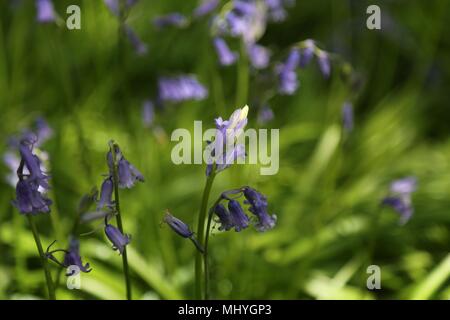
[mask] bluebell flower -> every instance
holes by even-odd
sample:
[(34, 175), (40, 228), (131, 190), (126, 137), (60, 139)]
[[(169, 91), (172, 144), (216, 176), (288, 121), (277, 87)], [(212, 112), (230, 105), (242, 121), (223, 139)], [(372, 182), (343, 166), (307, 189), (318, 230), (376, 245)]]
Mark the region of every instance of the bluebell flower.
[[(78, 267), (82, 272), (87, 273), (91, 271), (90, 265), (89, 263), (83, 264), (79, 251), (79, 241), (75, 238), (71, 238), (69, 244), (69, 248), (65, 255), (63, 264), (66, 268), (74, 265)], [(71, 274), (67, 274), (67, 276), (73, 275)]]
[(168, 212), (164, 215), (164, 222), (168, 224), (172, 230), (182, 237), (186, 238), (190, 238), (193, 236), (193, 232), (190, 229), (188, 225), (179, 219), (175, 217)]
[(354, 126), (354, 122), (353, 107), (351, 103), (349, 102), (345, 102), (342, 108), (342, 121), (344, 130), (349, 133), (353, 130)]
[(37, 17), (37, 21), (41, 23), (47, 23), (55, 21), (56, 18), (52, 1), (50, 0), (36, 0)]
[(391, 183), (390, 188), (391, 195), (383, 199), (382, 204), (387, 205), (393, 208), (400, 216), (400, 224), (404, 224), (409, 221), (413, 214), (414, 210), (413, 205), (412, 207), (411, 193), (415, 191), (417, 187), (417, 183), (416, 178), (412, 177), (408, 177), (401, 179), (395, 180)]
[(297, 77), (296, 69), (298, 66), (300, 59), (300, 52), (298, 48), (293, 48), (290, 53), (285, 63), (281, 65), (277, 68), (279, 79), (279, 91), (281, 94), (292, 95), (297, 89), (299, 85)]
[(144, 43), (141, 40), (134, 31), (131, 27), (127, 26), (125, 28), (125, 33), (136, 54), (140, 56), (147, 54), (148, 50), (148, 46)]
[(154, 105), (152, 101), (150, 100), (145, 100), (142, 106), (142, 119), (145, 127), (149, 128), (150, 127), (153, 125), (154, 117), (155, 114), (154, 109)]
[(261, 232), (266, 231), (271, 229), (275, 226), (277, 218), (276, 215), (269, 215), (267, 212), (267, 198), (260, 193), (254, 189), (246, 186), (243, 190), (244, 195), (246, 199), (245, 203), (250, 205), (249, 210), (251, 212), (258, 218), (258, 222), (255, 226), (256, 229)]
[(36, 130), (37, 140), (35, 144), (38, 147), (53, 136), (53, 132), (52, 128), (48, 125), (47, 121), (42, 117), (40, 117), (36, 119)]
[(210, 157), (207, 162), (207, 175), (209, 175), (211, 168), (214, 163), (216, 164), (216, 172), (219, 172), (227, 168), (239, 159), (245, 159), (245, 146), (237, 141), (242, 134), (247, 122), (248, 106), (235, 110), (228, 120), (224, 120), (220, 117), (216, 119), (215, 118), (216, 128), (215, 140), (206, 147), (206, 152)]
[(48, 176), (42, 172), (39, 158), (32, 152), (33, 144), (30, 145), (30, 140), (25, 139), (20, 142), (19, 146), (19, 150), (21, 158), (29, 173), (27, 180), (45, 189), (49, 189), (48, 180)]
[(153, 23), (157, 28), (161, 29), (169, 26), (182, 27), (186, 26), (188, 23), (188, 19), (183, 15), (179, 13), (171, 13), (169, 14), (157, 17), (153, 19)]
[(219, 202), (219, 204), (215, 206), (214, 211), (218, 218), (220, 223), (219, 230), (223, 231), (221, 230), (227, 231), (234, 227), (234, 223), (230, 214), (226, 208), (221, 204)]
[(164, 102), (180, 102), (188, 100), (201, 100), (205, 99), (208, 95), (208, 91), (197, 79), (194, 75), (181, 75), (174, 77), (163, 77), (158, 80), (159, 99)]
[[(116, 151), (116, 157), (118, 162), (117, 171), (118, 169), (119, 188), (130, 188), (134, 186), (137, 181), (144, 182), (144, 178), (142, 174), (129, 162), (125, 158), (122, 154), (119, 148), (117, 146)], [(110, 171), (110, 175), (113, 176), (113, 164), (114, 166), (112, 154), (110, 150), (107, 154), (107, 161)]]
[(219, 4), (219, 0), (202, 0), (200, 5), (195, 8), (193, 12), (193, 16), (196, 18), (202, 17), (210, 13), (216, 9)]
[[(3, 157), (3, 161), (6, 166), (9, 170), (9, 172), (5, 177), (5, 178), (9, 185), (15, 188), (19, 179), (18, 179), (16, 171), (20, 164), (20, 159), (15, 153), (11, 151), (8, 151), (4, 153)], [(28, 169), (24, 168), (23, 174), (27, 175), (28, 173), (29, 175)]]
[(263, 46), (256, 44), (250, 44), (247, 46), (247, 50), (250, 62), (252, 66), (256, 69), (262, 69), (266, 68), (269, 64), (270, 60), (270, 50), (266, 48)]
[(273, 120), (274, 116), (273, 110), (267, 105), (265, 105), (259, 110), (258, 114), (257, 121), (260, 125), (262, 125), (266, 124), (272, 120)]
[(281, 22), (285, 20), (287, 16), (286, 6), (292, 6), (295, 1), (296, 0), (265, 0), (265, 2), (268, 8), (268, 12), (269, 20), (273, 22)]
[(317, 60), (319, 67), (320, 71), (322, 74), (324, 78), (329, 78), (331, 70), (330, 60), (328, 55), (325, 51), (321, 50), (317, 53)]
[(111, 242), (113, 245), (112, 249), (113, 248), (114, 250), (118, 250), (120, 254), (122, 254), (125, 248), (125, 246), (129, 244), (131, 240), (130, 236), (122, 234), (119, 229), (114, 226), (110, 224), (106, 224), (105, 227), (105, 233), (107, 237)]
[(102, 184), (101, 189), (100, 196), (99, 200), (97, 204), (97, 210), (99, 211), (103, 209), (104, 208), (108, 208), (112, 207), (112, 195), (114, 187), (113, 181), (111, 176), (108, 176), (104, 181)]
[(219, 61), (221, 65), (226, 66), (231, 65), (235, 63), (238, 57), (237, 53), (231, 51), (224, 40), (221, 38), (216, 37), (213, 41), (214, 46), (217, 54), (219, 58)]
[(233, 199), (230, 199), (228, 203), (228, 209), (230, 213), (236, 233), (248, 227), (249, 223), (249, 219), (248, 217), (244, 212), (239, 202)]
[(38, 185), (32, 181), (27, 179), (25, 180), (19, 180), (16, 187), (16, 200), (13, 201), (13, 203), (19, 210), (23, 214), (30, 214), (34, 215), (40, 213), (49, 213), (52, 202), (50, 199), (46, 198), (43, 194), (38, 191)]
[(303, 42), (303, 46), (305, 46), (302, 48), (301, 55), (299, 65), (301, 68), (305, 68), (310, 62), (314, 56), (314, 53), (316, 49), (316, 46), (314, 41), (310, 39), (308, 39)]

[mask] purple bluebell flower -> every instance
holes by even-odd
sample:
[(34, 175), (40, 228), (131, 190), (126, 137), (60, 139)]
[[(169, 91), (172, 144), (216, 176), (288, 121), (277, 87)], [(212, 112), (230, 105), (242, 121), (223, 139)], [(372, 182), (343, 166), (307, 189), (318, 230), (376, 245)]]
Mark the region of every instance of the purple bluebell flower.
[(314, 54), (316, 47), (314, 40), (309, 39), (304, 41), (304, 47), (302, 48), (300, 60), (299, 65), (301, 68), (305, 68), (310, 62), (314, 56)]
[(114, 187), (112, 178), (113, 177), (109, 176), (103, 182), (101, 187), (100, 198), (97, 204), (97, 210), (99, 211), (103, 209), (104, 208), (108, 208), (112, 207), (112, 195)]
[[(11, 151), (7, 151), (3, 156), (3, 161), (10, 171), (5, 177), (10, 186), (15, 188), (19, 179), (18, 179), (16, 171), (20, 164), (20, 159), (16, 154)], [(29, 174), (28, 169), (24, 168), (23, 174), (27, 175)]]
[(171, 13), (166, 15), (160, 16), (153, 19), (153, 23), (157, 28), (161, 29), (170, 26), (178, 27), (178, 28), (186, 26), (188, 24), (188, 20), (184, 15), (174, 12), (176, 13)]
[(299, 85), (297, 77), (296, 69), (299, 63), (300, 57), (300, 52), (298, 48), (293, 48), (290, 53), (285, 63), (279, 66), (278, 65), (279, 85), (279, 91), (281, 94), (292, 95), (297, 89)]
[(221, 38), (215, 38), (213, 41), (214, 46), (216, 50), (217, 56), (218, 54), (220, 64), (224, 66), (226, 66), (231, 65), (235, 63), (238, 57), (237, 53), (231, 51), (225, 41)]
[(282, 0), (265, 0), (266, 6), (267, 4), (268, 10), (269, 20), (273, 22), (281, 22), (285, 20), (287, 16), (287, 13), (285, 7), (287, 5), (286, 1)]
[[(142, 174), (128, 161), (125, 158), (122, 154), (119, 148), (117, 146), (116, 151), (116, 158), (118, 162), (117, 168), (118, 172), (119, 186), (121, 188), (130, 188), (134, 186), (137, 181), (144, 182), (144, 178)], [(110, 171), (110, 175), (113, 176), (113, 164), (114, 166), (112, 154), (110, 150), (107, 154), (107, 161)]]
[(417, 179), (414, 177), (407, 177), (405, 178), (395, 180), (391, 183), (390, 188), (391, 192), (404, 195), (409, 194), (417, 190)]
[(395, 180), (391, 183), (390, 188), (391, 195), (383, 199), (382, 204), (390, 206), (400, 215), (400, 224), (404, 224), (409, 221), (413, 214), (414, 210), (412, 205), (411, 194), (416, 190), (417, 186), (417, 182), (415, 177), (409, 177)]
[(351, 132), (353, 130), (354, 124), (353, 106), (352, 105), (350, 102), (345, 102), (342, 108), (342, 121), (344, 129), (347, 133)]
[(34, 215), (40, 213), (49, 213), (52, 202), (50, 199), (46, 198), (43, 194), (38, 191), (38, 186), (32, 181), (28, 179), (24, 180), (19, 180), (16, 187), (16, 200), (13, 201), (13, 204), (19, 209), (20, 213), (25, 214), (30, 214)]
[(219, 172), (227, 168), (237, 160), (245, 158), (245, 147), (243, 144), (237, 143), (239, 138), (242, 134), (247, 123), (248, 105), (240, 109), (235, 110), (228, 120), (224, 120), (220, 117), (216, 119), (215, 118), (216, 130), (215, 140), (207, 146), (207, 153), (210, 157), (207, 162), (208, 164), (206, 172), (208, 176), (214, 162), (216, 165), (216, 172)]
[(219, 204), (215, 206), (214, 211), (218, 218), (220, 223), (219, 230), (222, 231), (222, 230), (227, 231), (234, 227), (234, 224), (231, 216), (227, 209), (221, 204)]
[(19, 146), (19, 150), (21, 158), (29, 172), (30, 173), (27, 180), (31, 181), (37, 185), (41, 186), (45, 189), (49, 189), (48, 181), (48, 177), (42, 172), (39, 158), (34, 154), (32, 152), (32, 145), (28, 145), (28, 143), (23, 140)]
[(257, 122), (262, 125), (266, 124), (272, 120), (273, 120), (274, 116), (273, 110), (267, 105), (264, 105), (259, 111), (258, 113)]
[(270, 60), (270, 50), (268, 49), (263, 46), (256, 44), (250, 44), (247, 46), (247, 50), (251, 65), (256, 69), (262, 69), (266, 68), (269, 64)]
[(164, 102), (180, 102), (188, 100), (201, 100), (205, 99), (208, 95), (208, 91), (197, 79), (194, 75), (181, 75), (174, 77), (163, 77), (158, 80), (159, 99)]
[(317, 53), (317, 60), (320, 72), (321, 72), (324, 78), (329, 78), (331, 70), (331, 68), (329, 56), (325, 51), (321, 50)]
[(47, 23), (55, 21), (56, 18), (52, 1), (50, 0), (36, 0), (37, 17), (37, 21), (41, 23)]
[(249, 223), (249, 219), (248, 217), (244, 212), (239, 202), (233, 199), (230, 199), (228, 203), (228, 209), (230, 213), (236, 233), (248, 227)]
[(269, 215), (267, 212), (267, 198), (260, 193), (254, 189), (246, 186), (243, 190), (244, 195), (246, 199), (245, 203), (250, 205), (249, 210), (251, 212), (258, 218), (258, 223), (254, 226), (258, 231), (263, 232), (271, 229), (275, 226), (277, 218), (276, 215)]
[(216, 9), (219, 3), (219, 0), (202, 0), (200, 5), (195, 8), (193, 12), (193, 16), (196, 18), (202, 17), (209, 14), (210, 13)]
[(175, 217), (168, 212), (164, 215), (164, 222), (168, 224), (173, 231), (182, 237), (186, 238), (190, 238), (193, 236), (193, 232), (190, 229), (188, 225), (179, 219)]
[[(108, 7), (108, 8), (114, 15), (119, 16), (120, 14), (120, 1), (123, 1), (121, 0), (104, 0), (105, 5)], [(137, 0), (125, 0), (125, 9), (129, 9), (133, 6), (139, 1)]]
[(111, 242), (113, 245), (112, 249), (113, 248), (114, 250), (118, 250), (120, 254), (122, 254), (125, 248), (125, 246), (129, 244), (131, 240), (130, 236), (125, 234), (125, 235), (121, 233), (119, 229), (114, 226), (110, 224), (106, 224), (105, 229), (105, 233), (107, 237)]
[(142, 106), (142, 119), (145, 127), (149, 128), (150, 127), (153, 125), (154, 117), (154, 105), (152, 101), (150, 100), (145, 100)]
[(125, 28), (125, 33), (136, 54), (140, 56), (147, 54), (148, 50), (148, 46), (143, 42), (141, 40), (131, 27), (127, 26)]
[[(74, 265), (78, 267), (82, 272), (87, 273), (91, 271), (90, 265), (89, 263), (83, 264), (79, 251), (79, 241), (75, 238), (71, 238), (70, 241), (69, 245), (69, 249), (66, 253), (64, 259), (63, 265), (67, 268)], [(67, 274), (67, 276), (70, 276), (74, 274), (72, 274)]]

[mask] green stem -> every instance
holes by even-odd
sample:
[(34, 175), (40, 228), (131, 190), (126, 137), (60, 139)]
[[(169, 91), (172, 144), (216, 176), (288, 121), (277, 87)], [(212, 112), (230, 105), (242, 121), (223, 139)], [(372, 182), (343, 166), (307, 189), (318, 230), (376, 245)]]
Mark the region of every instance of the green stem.
[[(111, 152), (113, 159), (113, 171), (114, 197), (115, 201), (117, 226), (120, 232), (124, 234), (122, 221), (121, 216), (120, 204), (119, 197), (119, 187), (118, 166), (118, 162), (116, 153), (117, 145), (113, 143), (111, 146)], [(127, 256), (127, 249), (125, 245), (122, 255), (123, 267), (126, 289), (126, 296), (127, 300), (132, 300), (131, 282), (130, 282), (128, 261)]]
[[(215, 170), (214, 168), (208, 177), (204, 188), (201, 205), (198, 221), (197, 232), (197, 236), (199, 243), (200, 247), (204, 247), (205, 233), (204, 229), (207, 210), (208, 201), (212, 186), (215, 176)], [(202, 299), (202, 256), (204, 259), (204, 255), (197, 250), (196, 254), (195, 265), (195, 295), (196, 299)]]
[(29, 222), (39, 254), (44, 271), (48, 290), (48, 294), (49, 300), (56, 300), (55, 292), (51, 275), (48, 264), (47, 259), (45, 256), (37, 228), (32, 216), (31, 215), (27, 215)]
[(245, 105), (247, 101), (248, 92), (249, 78), (249, 71), (248, 60), (246, 50), (246, 46), (244, 40), (241, 40), (240, 47), (240, 56), (237, 73), (236, 103), (236, 107), (241, 107)]

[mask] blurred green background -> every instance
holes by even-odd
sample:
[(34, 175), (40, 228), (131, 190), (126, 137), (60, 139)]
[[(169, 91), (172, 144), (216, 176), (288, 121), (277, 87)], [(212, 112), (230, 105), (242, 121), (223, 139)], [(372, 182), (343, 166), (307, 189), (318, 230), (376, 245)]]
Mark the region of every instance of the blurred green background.
[[(278, 58), (295, 42), (309, 38), (319, 40), (323, 49), (338, 54), (358, 71), (362, 87), (355, 101), (355, 129), (344, 144), (341, 132), (341, 106), (350, 94), (336, 71), (327, 82), (313, 66), (299, 72), (300, 88), (294, 96), (275, 96), (270, 102), (276, 118), (265, 127), (280, 129), (280, 170), (276, 176), (260, 176), (258, 165), (233, 166), (216, 178), (211, 198), (215, 199), (222, 191), (250, 184), (268, 196), (270, 209), (279, 216), (276, 228), (263, 234), (250, 229), (243, 232), (214, 233), (210, 245), (212, 297), (223, 299), (450, 299), (450, 109), (450, 41), (448, 36), (450, 5), (449, 1), (378, 1), (382, 15), (382, 31), (371, 31), (366, 28), (366, 9), (373, 1), (298, 0), (284, 23), (269, 25), (260, 43), (268, 46)], [(75, 215), (79, 199), (95, 185), (99, 186), (107, 170), (105, 157), (110, 139), (117, 140), (126, 156), (145, 176), (146, 182), (120, 194), (125, 230), (133, 236), (129, 251), (134, 297), (138, 299), (193, 298), (194, 247), (160, 223), (166, 208), (194, 228), (205, 178), (203, 165), (174, 165), (171, 161), (170, 133), (176, 128), (193, 129), (193, 120), (202, 120), (205, 126), (218, 116), (228, 117), (235, 107), (236, 67), (220, 68), (211, 44), (207, 18), (182, 29), (156, 30), (150, 21), (156, 16), (173, 11), (189, 14), (198, 2), (171, 0), (140, 1), (131, 11), (127, 21), (150, 49), (147, 56), (137, 57), (129, 45), (119, 50), (118, 21), (101, 1), (54, 1), (56, 11), (65, 19), (67, 5), (79, 4), (82, 15), (82, 30), (67, 30), (64, 25), (36, 23), (34, 1), (0, 1), (0, 153), (6, 151), (8, 138), (31, 125), (37, 117), (44, 116), (55, 133), (42, 147), (50, 156), (52, 212), (37, 219), (45, 247), (55, 239), (64, 248)], [(15, 190), (2, 178), (10, 172), (2, 164), (0, 188), (0, 299), (43, 298), (46, 292), (43, 275), (26, 219), (11, 204)], [(90, 274), (82, 274), (82, 290), (67, 290), (62, 275), (57, 293), (58, 299), (122, 299), (124, 295), (121, 260), (104, 236), (100, 221), (83, 227), (83, 233), (99, 228), (96, 233), (81, 238), (81, 256), (94, 268)], [(207, 100), (166, 106), (155, 113), (158, 130), (144, 128), (141, 117), (142, 101), (155, 96), (159, 75), (194, 72), (211, 93)], [(405, 226), (399, 226), (397, 213), (379, 205), (393, 179), (411, 175), (417, 176), (419, 187), (413, 195), (415, 214)], [(381, 266), (381, 290), (366, 290), (367, 266), (372, 264)], [(251, 77), (249, 97), (249, 127), (255, 126), (256, 113), (252, 103), (257, 103), (260, 92)], [(58, 267), (51, 266), (55, 277)]]

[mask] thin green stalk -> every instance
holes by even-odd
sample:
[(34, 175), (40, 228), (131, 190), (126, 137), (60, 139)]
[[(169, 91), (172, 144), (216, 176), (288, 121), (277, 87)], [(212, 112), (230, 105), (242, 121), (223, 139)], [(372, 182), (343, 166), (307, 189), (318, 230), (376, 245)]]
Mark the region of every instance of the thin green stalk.
[[(122, 221), (121, 216), (120, 204), (119, 195), (119, 187), (118, 166), (118, 162), (116, 152), (116, 148), (118, 148), (117, 144), (111, 143), (111, 152), (113, 159), (113, 173), (114, 195), (116, 212), (116, 216), (117, 226), (120, 232), (124, 234)], [(122, 255), (123, 267), (126, 289), (126, 296), (127, 300), (132, 300), (131, 282), (130, 282), (128, 261), (127, 256), (127, 249), (125, 245)]]
[[(215, 176), (215, 170), (214, 168), (208, 177), (204, 188), (201, 205), (198, 221), (197, 232), (197, 236), (200, 247), (204, 248), (205, 238), (205, 222), (206, 216), (209, 197)], [(196, 299), (202, 299), (202, 262), (203, 254), (197, 250), (196, 254), (195, 265), (195, 295)]]
[(29, 222), (39, 254), (44, 271), (48, 290), (48, 294), (49, 300), (56, 300), (55, 292), (51, 275), (48, 264), (40, 239), (39, 234), (32, 215), (27, 215)]
[(248, 60), (246, 50), (246, 45), (244, 41), (245, 40), (241, 40), (240, 49), (240, 56), (237, 73), (237, 77), (236, 100), (236, 107), (240, 107), (244, 106), (247, 102), (248, 95), (249, 77), (249, 71)]

